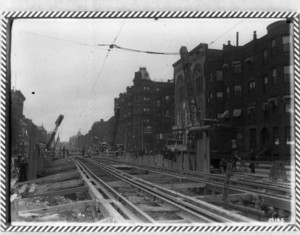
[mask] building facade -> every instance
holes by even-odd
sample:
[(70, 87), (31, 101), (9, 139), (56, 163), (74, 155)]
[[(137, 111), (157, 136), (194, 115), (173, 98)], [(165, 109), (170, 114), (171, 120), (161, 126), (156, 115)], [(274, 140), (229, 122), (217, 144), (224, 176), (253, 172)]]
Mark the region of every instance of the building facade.
[(162, 144), (162, 141), (168, 132), (170, 133), (174, 122), (173, 118), (174, 106), (174, 84), (170, 80), (167, 82), (159, 82), (151, 80), (148, 71), (144, 68), (140, 68), (138, 72), (136, 72), (133, 81), (133, 86), (127, 87), (126, 92), (120, 94), (118, 98), (115, 98), (114, 108), (116, 114), (118, 111), (118, 117), (116, 121), (116, 144), (123, 144), (126, 151), (130, 152), (143, 151), (147, 153), (155, 152), (159, 152)]
[(68, 144), (70, 149), (75, 149), (82, 150), (83, 148), (87, 150), (89, 149), (92, 150), (99, 150), (100, 146), (101, 143), (105, 142), (111, 144), (112, 144), (112, 140), (114, 121), (114, 117), (112, 117), (106, 121), (102, 119), (99, 121), (94, 122), (91, 128), (88, 132), (87, 134), (82, 134), (79, 130), (77, 134), (69, 138), (69, 142)]
[(39, 171), (43, 169), (43, 164), (44, 159), (42, 159), (38, 152), (37, 144), (41, 143), (46, 144), (47, 140), (47, 133), (46, 129), (42, 126), (37, 126), (33, 121), (29, 119), (24, 116), (23, 111), (24, 102), (26, 99), (22, 92), (18, 90), (12, 90), (11, 93), (11, 153), (12, 157), (17, 157), (20, 161), (20, 157), (26, 159), (28, 163), (28, 170), (27, 175), (28, 179), (33, 179), (37, 177)]
[(232, 147), (243, 153), (247, 153), (251, 149), (255, 150), (262, 160), (273, 160), (277, 159), (286, 160), (290, 160), (291, 150), (293, 143), (292, 129), (293, 123), (292, 117), (293, 115), (291, 90), (292, 80), (292, 73), (290, 49), (291, 42), (290, 35), (290, 25), (285, 21), (280, 21), (272, 24), (267, 27), (267, 35), (257, 39), (256, 32), (253, 33), (253, 40), (242, 46), (234, 46), (229, 43), (223, 46), (222, 56), (215, 58), (209, 58), (206, 64), (206, 71), (205, 75), (206, 79), (207, 89), (206, 99), (207, 103), (207, 118), (217, 118), (221, 124), (222, 123), (232, 126), (236, 129), (236, 137)]

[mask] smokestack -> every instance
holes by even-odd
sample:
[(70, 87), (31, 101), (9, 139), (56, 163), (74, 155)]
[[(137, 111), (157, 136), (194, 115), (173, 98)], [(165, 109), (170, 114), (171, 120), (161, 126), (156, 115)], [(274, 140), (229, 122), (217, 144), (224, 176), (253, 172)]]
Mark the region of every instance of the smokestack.
[(238, 48), (239, 44), (239, 32), (236, 32), (236, 45)]
[(256, 40), (257, 39), (257, 35), (255, 30), (253, 33), (253, 39)]

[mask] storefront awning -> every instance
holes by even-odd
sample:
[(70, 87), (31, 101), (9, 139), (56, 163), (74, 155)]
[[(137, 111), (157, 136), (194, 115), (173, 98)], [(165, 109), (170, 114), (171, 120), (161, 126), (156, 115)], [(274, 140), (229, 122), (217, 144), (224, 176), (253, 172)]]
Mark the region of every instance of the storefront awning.
[(229, 66), (229, 64), (227, 63), (225, 63), (222, 65), (223, 69), (226, 68), (226, 70)]
[(188, 130), (191, 132), (197, 132), (206, 131), (210, 130), (212, 125), (207, 125), (205, 126), (200, 126), (192, 127)]
[(250, 58), (246, 58), (245, 61), (247, 63), (251, 63), (252, 65), (253, 61), (253, 57), (248, 57)]
[(291, 95), (285, 95), (284, 97), (283, 95), (283, 100), (288, 100), (293, 98), (293, 96)]
[(242, 109), (234, 109), (233, 112), (233, 117), (240, 117), (242, 113)]
[(167, 148), (173, 152), (177, 151), (179, 152), (183, 152), (187, 151), (187, 149), (186, 145), (166, 145)]
[(233, 60), (232, 65), (236, 65), (242, 63), (239, 61), (234, 61)]
[(276, 97), (271, 97), (273, 98), (269, 98), (267, 101), (268, 104), (272, 103), (273, 104), (276, 106), (278, 106), (278, 98)]
[(221, 116), (221, 118), (228, 118), (229, 116), (229, 110), (228, 110), (224, 111), (224, 112)]

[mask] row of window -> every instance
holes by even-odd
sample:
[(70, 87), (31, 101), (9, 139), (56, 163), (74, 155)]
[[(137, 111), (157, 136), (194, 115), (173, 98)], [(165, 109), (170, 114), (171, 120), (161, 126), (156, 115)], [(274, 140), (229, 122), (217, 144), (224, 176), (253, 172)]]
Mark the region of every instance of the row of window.
[[(234, 97), (236, 97), (237, 98), (242, 96), (242, 86), (240, 85), (235, 85), (233, 88), (233, 90), (234, 94), (233, 92)], [(219, 91), (217, 92), (216, 93), (217, 103), (223, 103), (224, 101), (224, 93), (223, 91)], [(230, 95), (230, 88), (228, 87), (226, 87), (226, 95), (229, 99)], [(213, 93), (210, 93), (209, 97), (207, 99), (208, 104), (213, 98)]]
[[(290, 145), (288, 144), (293, 144), (293, 142), (291, 136), (291, 127), (289, 126), (285, 126), (284, 132), (284, 136), (285, 144)], [(278, 145), (280, 144), (279, 131), (279, 127), (275, 127), (271, 128), (273, 129), (273, 143), (274, 145)]]
[(190, 114), (190, 111), (186, 110), (184, 111), (186, 112), (178, 112), (176, 122), (177, 120), (177, 125), (181, 127), (186, 126), (188, 126), (192, 124), (192, 120), (195, 122), (193, 123), (197, 123), (196, 117)]
[[(286, 65), (288, 66), (283, 66), (283, 74), (284, 82), (288, 82), (290, 81), (291, 69), (292, 69), (290, 65)], [(271, 75), (272, 81), (273, 84), (277, 84), (278, 80), (279, 72), (279, 68), (273, 68), (272, 71)], [(222, 82), (223, 80), (223, 72), (221, 70), (217, 70), (215, 71), (216, 77), (216, 81), (218, 82)], [(212, 84), (213, 80), (213, 73), (210, 73), (210, 81)], [(264, 77), (267, 78), (269, 77)], [(268, 84), (268, 81), (267, 82)]]
[[(150, 87), (146, 86), (144, 86), (143, 89), (145, 91), (150, 91)], [(155, 88), (155, 91), (158, 92), (160, 91), (160, 88)]]
[[(278, 108), (278, 99), (277, 97), (273, 97), (273, 98), (268, 99), (268, 101), (264, 103), (261, 104), (261, 108), (263, 112), (264, 117), (266, 118), (275, 113), (277, 108)], [(284, 111), (285, 113), (289, 113), (293, 112), (293, 109), (291, 103), (291, 98), (287, 96), (283, 99), (284, 101), (284, 107), (283, 105)], [(256, 110), (256, 109), (255, 105), (248, 105), (248, 107), (247, 118), (250, 120), (255, 120)], [(221, 119), (222, 118), (229, 118), (229, 110), (224, 111), (226, 112), (221, 113), (217, 113), (217, 118)], [(233, 109), (233, 117), (240, 117), (241, 115), (242, 110), (240, 109)]]

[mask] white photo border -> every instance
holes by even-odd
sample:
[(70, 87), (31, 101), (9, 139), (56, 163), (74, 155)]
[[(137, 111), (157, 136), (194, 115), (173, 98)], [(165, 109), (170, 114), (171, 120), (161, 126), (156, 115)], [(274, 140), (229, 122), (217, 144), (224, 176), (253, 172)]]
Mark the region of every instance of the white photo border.
[[(300, 231), (300, 123), (300, 52), (299, 29), (300, 12), (265, 12), (245, 11), (21, 11), (10, 11), (8, 12), (2, 12), (1, 37), (1, 69), (0, 104), (1, 102), (0, 117), (1, 122), (0, 129), (0, 203), (0, 226), (1, 231), (12, 232), (291, 232)], [(7, 150), (9, 147), (9, 128), (10, 109), (9, 105), (10, 97), (10, 62), (12, 22), (17, 19), (70, 19), (72, 18), (80, 19), (123, 18), (141, 18), (154, 19), (161, 18), (178, 20), (183, 18), (200, 19), (249, 18), (263, 19), (278, 18), (283, 18), (290, 19), (293, 24), (293, 44), (292, 59), (294, 80), (295, 114), (294, 118), (295, 122), (295, 198), (295, 223), (262, 223), (258, 225), (244, 224), (226, 224), (188, 225), (119, 225), (115, 224), (109, 225), (97, 225), (93, 224), (83, 225), (50, 225), (40, 224), (18, 226), (12, 225), (9, 221), (10, 194), (9, 190), (10, 180), (7, 176), (9, 169)]]

